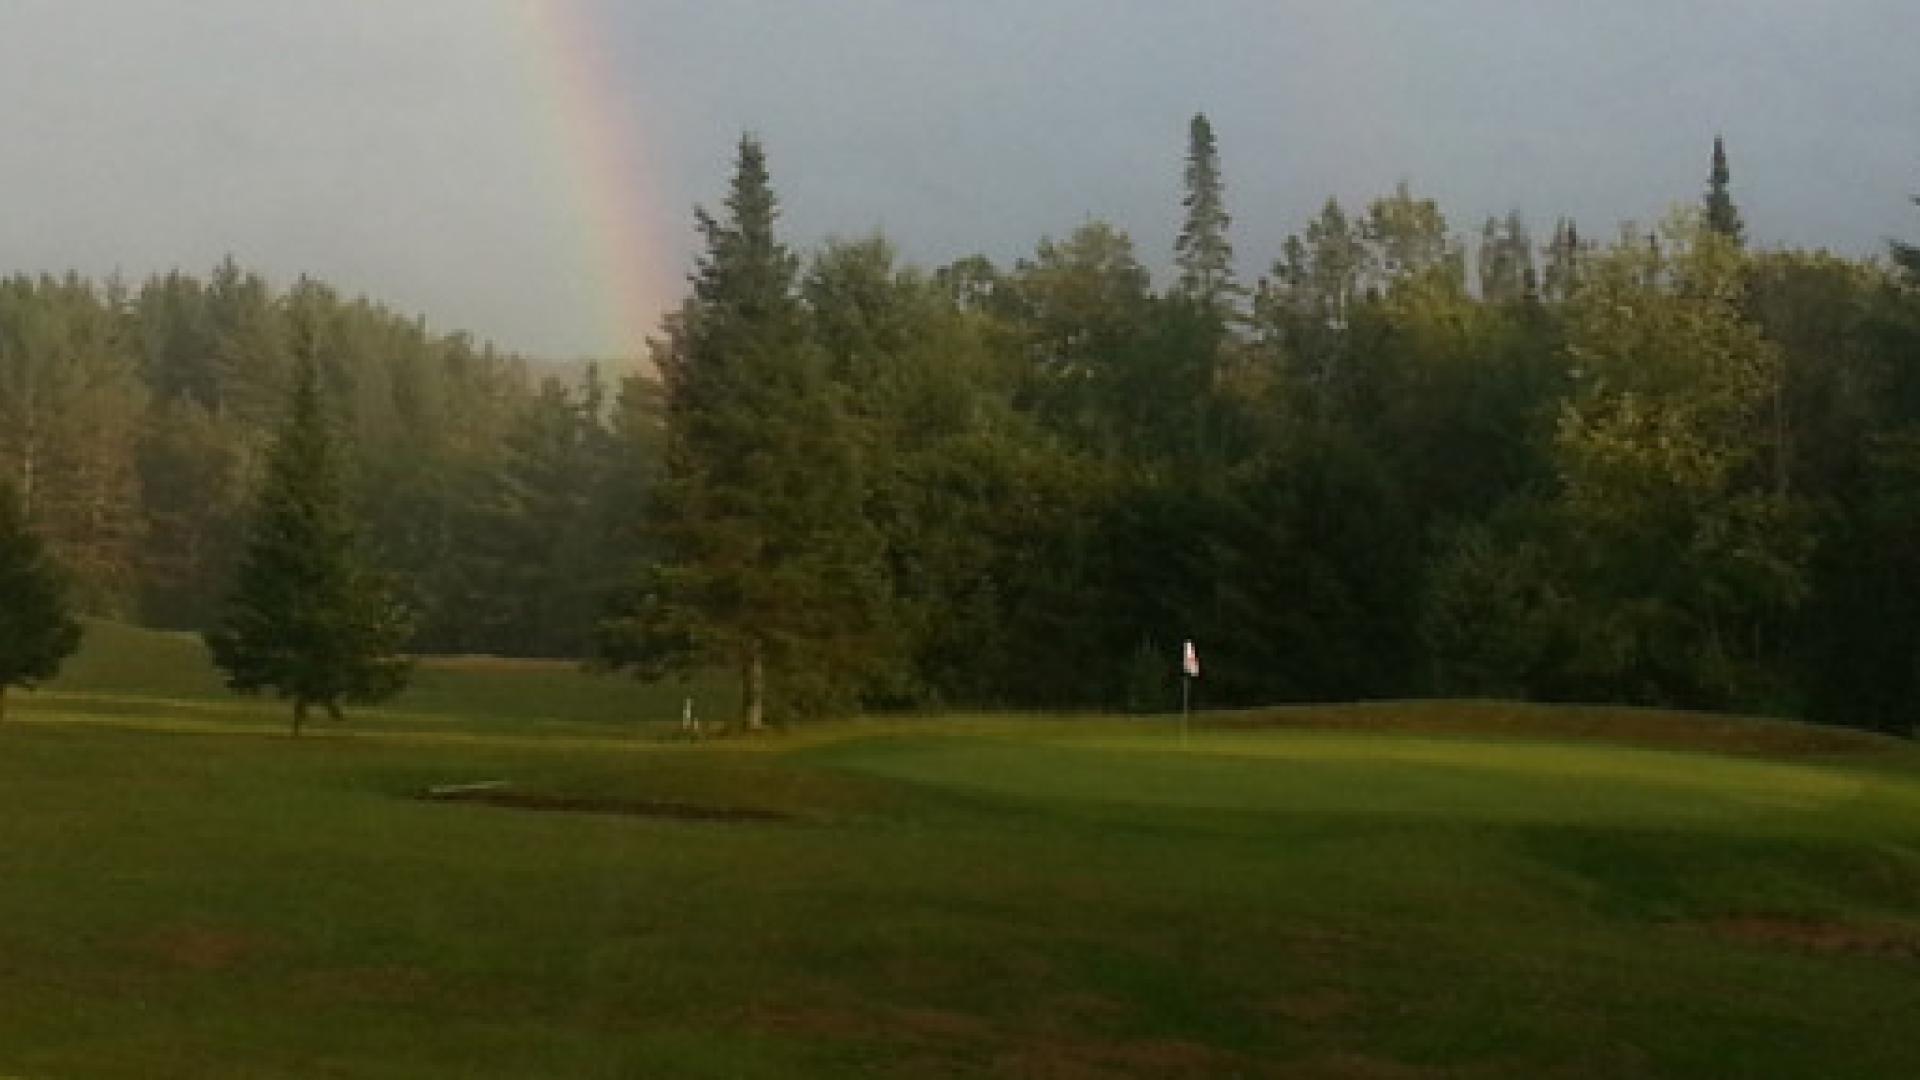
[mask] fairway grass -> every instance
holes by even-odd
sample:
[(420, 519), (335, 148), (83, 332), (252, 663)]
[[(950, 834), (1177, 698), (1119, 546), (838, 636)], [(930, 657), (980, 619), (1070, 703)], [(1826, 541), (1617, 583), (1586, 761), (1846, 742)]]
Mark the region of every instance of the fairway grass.
[[(1920, 1076), (1920, 767), (1908, 745), (1878, 740), (1704, 749), (1559, 729), (1489, 705), (1486, 731), (1418, 705), (1367, 707), (1366, 722), (1202, 726), (1183, 741), (1170, 722), (996, 717), (828, 724), (785, 735), (683, 744), (610, 703), (627, 682), (566, 687), (573, 673), (501, 663), (445, 664), (439, 700), (361, 712), (295, 741), (271, 705), (215, 697), (190, 669), (157, 678), (151, 695), (98, 660), (55, 691), (20, 699), (0, 741), (0, 1077), (1266, 1077)], [(424, 801), (427, 787), (485, 781), (570, 800), (764, 810), (785, 820), (697, 821), (637, 813), (553, 812)], [(545, 695), (601, 701), (604, 711), (568, 717)]]

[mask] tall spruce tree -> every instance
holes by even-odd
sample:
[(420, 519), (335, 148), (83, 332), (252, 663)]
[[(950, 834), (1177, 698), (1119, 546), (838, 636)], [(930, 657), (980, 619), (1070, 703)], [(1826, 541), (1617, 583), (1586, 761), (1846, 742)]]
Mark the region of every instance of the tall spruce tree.
[(1532, 253), (1532, 240), (1520, 213), (1516, 208), (1504, 218), (1488, 217), (1483, 228), (1477, 263), (1481, 298), (1489, 302), (1506, 303), (1529, 298), (1535, 290), (1537, 279)]
[(1708, 192), (1705, 198), (1706, 226), (1714, 232), (1738, 244), (1744, 242), (1744, 227), (1740, 214), (1731, 197), (1729, 189), (1730, 175), (1723, 139), (1716, 135), (1714, 142)]
[(1180, 272), (1179, 290), (1187, 296), (1213, 306), (1222, 305), (1232, 290), (1232, 249), (1228, 236), (1230, 218), (1224, 207), (1224, 186), (1214, 132), (1205, 115), (1196, 113), (1190, 123), (1188, 149), (1184, 177), (1186, 218), (1175, 243), (1176, 259)]
[(775, 236), (776, 202), (761, 145), (750, 135), (739, 143), (737, 167), (723, 217), (696, 212), (705, 247), (693, 279), (693, 295), (672, 319), (654, 353), (666, 396), (666, 469), (655, 500), (657, 560), (615, 596), (597, 635), (598, 652), (609, 663), (651, 679), (722, 664), (740, 671), (744, 726), (759, 729), (769, 714), (791, 717), (847, 706), (871, 666), (882, 585), (880, 539), (862, 512), (861, 446), (796, 293), (798, 260)]
[(412, 633), (412, 619), (384, 580), (360, 558), (356, 521), (349, 505), (338, 452), (323, 409), (309, 325), (296, 361), (289, 415), (268, 457), (242, 561), (220, 626), (205, 635), (208, 646), (232, 689), (247, 694), (270, 689), (292, 704), (292, 733), (300, 734), (310, 706), (319, 706), (339, 720), (341, 701), (377, 702), (404, 687), (410, 664), (399, 652)]
[(4, 482), (0, 482), (0, 721), (5, 717), (5, 695), (10, 686), (29, 687), (56, 674), (61, 663), (78, 645), (82, 629), (69, 613), (64, 578), (48, 558), (40, 541), (22, 516), (19, 497)]
[(1568, 301), (1577, 292), (1582, 275), (1582, 262), (1587, 252), (1587, 245), (1581, 240), (1576, 223), (1572, 219), (1563, 217), (1557, 221), (1552, 239), (1544, 249), (1545, 261), (1541, 276), (1540, 289), (1544, 299), (1556, 301)]

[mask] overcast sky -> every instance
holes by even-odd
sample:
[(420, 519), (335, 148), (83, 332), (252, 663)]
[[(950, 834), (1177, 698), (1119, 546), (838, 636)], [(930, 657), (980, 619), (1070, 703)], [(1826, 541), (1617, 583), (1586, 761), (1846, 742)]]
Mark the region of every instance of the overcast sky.
[[(1126, 227), (1150, 266), (1163, 267), (1176, 226), (1186, 119), (1204, 110), (1217, 128), (1242, 272), (1255, 276), (1328, 194), (1359, 203), (1403, 180), (1440, 201), (1457, 233), (1517, 206), (1543, 234), (1557, 215), (1574, 214), (1591, 236), (1699, 196), (1713, 134), (1727, 136), (1738, 200), (1755, 242), (1873, 253), (1889, 235), (1920, 237), (1920, 84), (1910, 61), (1920, 30), (1916, 0), (1313, 0), (818, 0), (539, 0), (574, 7), (611, 63), (598, 95), (607, 121), (635, 132), (658, 223), (647, 261), (675, 282), (692, 254), (691, 206), (718, 201), (741, 130), (763, 136), (793, 243), (885, 230), (910, 258), (932, 264), (978, 251), (1005, 263), (1094, 216)], [(611, 285), (590, 230), (578, 144), (561, 139), (553, 65), (519, 0), (0, 0), (0, 271), (205, 269), (228, 251), (283, 283), (301, 271), (518, 350), (556, 358), (635, 351), (606, 313)]]

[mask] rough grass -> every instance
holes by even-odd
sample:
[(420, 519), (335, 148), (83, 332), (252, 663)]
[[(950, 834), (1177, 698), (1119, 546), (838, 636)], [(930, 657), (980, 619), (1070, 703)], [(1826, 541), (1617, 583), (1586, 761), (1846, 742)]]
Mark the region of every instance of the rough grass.
[[(678, 723), (684, 697), (694, 697), (697, 714), (710, 720), (730, 718), (737, 711), (738, 691), (729, 679), (646, 685), (620, 674), (589, 672), (575, 662), (479, 656), (427, 657), (417, 659), (409, 686), (396, 698), (368, 712), (364, 719), (375, 726), (431, 727), (452, 720), (465, 729), (499, 727), (498, 720), (521, 732), (531, 723), (591, 726), (600, 729), (642, 729)], [(137, 629), (113, 622), (89, 620), (83, 647), (42, 694), (51, 700), (77, 703), (88, 712), (151, 715), (155, 709), (198, 718), (286, 725), (288, 708), (270, 696), (242, 698), (226, 690), (198, 635)]]
[[(442, 664), (441, 702), (359, 714), (299, 742), (281, 735), (276, 709), (212, 697), (190, 647), (117, 628), (101, 635), (58, 692), (25, 698), (0, 743), (0, 1075), (116, 1077), (713, 1076), (1329, 1077), (1916, 1076), (1920, 1065), (1920, 765), (1907, 745), (1684, 716), (1413, 703), (1239, 717), (1181, 740), (1170, 721), (967, 719), (836, 724), (764, 739), (681, 744), (608, 711), (578, 720), (554, 702), (609, 700), (616, 686), (555, 684), (586, 676), (506, 663)], [(783, 819), (718, 821), (420, 801), (427, 786), (484, 780), (568, 802), (645, 801), (761, 810)]]

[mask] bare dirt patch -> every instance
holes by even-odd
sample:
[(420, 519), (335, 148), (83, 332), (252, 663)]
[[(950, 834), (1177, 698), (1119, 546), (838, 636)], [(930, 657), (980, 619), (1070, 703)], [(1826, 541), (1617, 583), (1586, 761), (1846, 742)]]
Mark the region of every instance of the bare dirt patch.
[(763, 808), (707, 805), (668, 800), (634, 799), (554, 794), (518, 790), (507, 787), (468, 787), (456, 789), (424, 791), (417, 796), (424, 801), (469, 803), (523, 810), (604, 814), (710, 822), (782, 822), (795, 820), (793, 815)]
[(1714, 933), (1746, 942), (1786, 947), (1828, 955), (1858, 955), (1920, 961), (1920, 929), (1895, 927), (1857, 925), (1823, 920), (1762, 916), (1744, 916), (1714, 920), (1704, 924), (1704, 928)]

